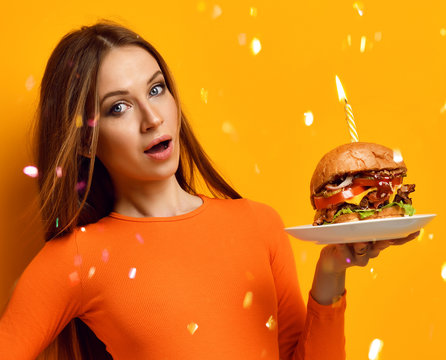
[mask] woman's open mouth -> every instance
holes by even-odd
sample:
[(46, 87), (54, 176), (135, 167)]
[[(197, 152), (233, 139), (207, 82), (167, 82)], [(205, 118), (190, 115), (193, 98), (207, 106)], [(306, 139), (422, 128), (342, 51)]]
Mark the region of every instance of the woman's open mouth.
[(164, 160), (170, 157), (170, 156), (172, 152), (172, 141), (170, 140), (166, 140), (159, 143), (144, 151), (145, 154), (154, 159), (159, 160)]

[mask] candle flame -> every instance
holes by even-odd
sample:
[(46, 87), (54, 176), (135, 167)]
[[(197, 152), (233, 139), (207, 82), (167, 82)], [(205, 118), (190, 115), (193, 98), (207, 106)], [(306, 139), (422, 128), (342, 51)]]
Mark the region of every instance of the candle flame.
[(336, 74), (336, 83), (338, 95), (339, 101), (345, 100), (343, 101), (347, 102), (347, 99), (344, 90), (340, 81), (339, 77)]

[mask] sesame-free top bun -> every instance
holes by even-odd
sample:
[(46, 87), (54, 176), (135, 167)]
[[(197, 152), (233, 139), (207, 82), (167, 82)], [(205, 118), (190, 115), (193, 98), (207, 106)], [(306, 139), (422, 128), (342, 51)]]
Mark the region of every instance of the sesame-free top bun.
[(317, 165), (311, 180), (310, 186), (311, 199), (313, 203), (313, 195), (320, 191), (322, 186), (338, 177), (348, 173), (352, 174), (364, 171), (377, 170), (382, 170), (407, 169), (403, 161), (399, 162), (394, 162), (393, 150), (382, 145), (365, 142), (354, 142), (342, 145), (330, 151), (324, 155)]

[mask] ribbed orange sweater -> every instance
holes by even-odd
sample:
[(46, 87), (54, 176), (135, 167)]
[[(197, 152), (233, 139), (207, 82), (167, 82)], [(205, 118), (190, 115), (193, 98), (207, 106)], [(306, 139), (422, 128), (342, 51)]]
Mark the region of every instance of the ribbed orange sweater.
[(309, 297), (307, 310), (300, 293), (292, 251), (280, 217), (268, 206), (245, 199), (235, 200), (211, 199), (201, 195), (204, 204), (190, 213), (172, 217), (152, 218), (133, 218), (115, 213), (65, 237), (47, 242), (22, 274), (0, 322), (0, 358), (4, 360), (34, 359), (75, 316), (81, 318), (106, 345), (115, 360), (182, 359), (186, 360), (221, 359), (310, 359), (331, 360), (344, 359), (344, 326), (345, 294), (334, 306), (322, 306)]

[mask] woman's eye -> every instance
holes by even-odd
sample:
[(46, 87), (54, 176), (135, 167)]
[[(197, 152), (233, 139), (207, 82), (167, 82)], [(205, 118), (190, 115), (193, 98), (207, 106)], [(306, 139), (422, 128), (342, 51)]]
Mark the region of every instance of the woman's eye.
[(151, 89), (150, 94), (151, 96), (155, 96), (158, 95), (163, 92), (164, 88), (165, 88), (165, 84), (158, 84)]
[(125, 103), (118, 103), (114, 105), (113, 105), (110, 110), (109, 113), (111, 115), (118, 115), (123, 113), (128, 107)]

